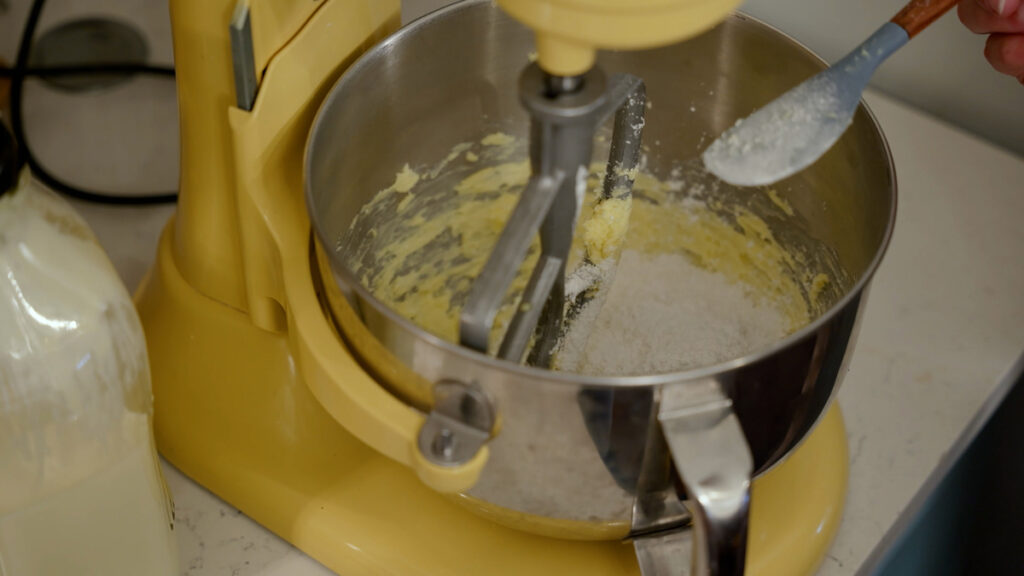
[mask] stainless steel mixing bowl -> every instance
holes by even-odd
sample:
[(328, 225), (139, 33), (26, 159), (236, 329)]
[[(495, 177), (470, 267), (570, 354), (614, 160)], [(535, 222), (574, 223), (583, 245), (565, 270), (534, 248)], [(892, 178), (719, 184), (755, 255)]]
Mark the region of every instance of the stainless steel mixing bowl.
[[(825, 247), (847, 272), (849, 281), (809, 325), (764, 350), (710, 367), (670, 374), (607, 378), (552, 372), (501, 361), (438, 339), (387, 308), (363, 286), (338, 242), (365, 204), (393, 182), (403, 164), (432, 164), (457, 143), (476, 140), (498, 130), (525, 138), (529, 120), (518, 102), (517, 79), (533, 48), (531, 33), (486, 0), (464, 2), (429, 15), (393, 35), (352, 66), (334, 87), (319, 112), (308, 143), (305, 169), (308, 208), (314, 225), (323, 280), (331, 289), (330, 306), (343, 335), (371, 371), (396, 395), (432, 414), (420, 441), (426, 457), (456, 465), (485, 440), (491, 454), (478, 482), (465, 496), (485, 514), (536, 531), (576, 538), (617, 538), (685, 525), (687, 515), (677, 498), (675, 473), (684, 481), (710, 551), (705, 561), (721, 574), (742, 569), (742, 546), (750, 476), (768, 469), (793, 449), (816, 423), (834, 395), (843, 374), (868, 283), (889, 241), (895, 214), (895, 176), (887, 145), (872, 115), (862, 106), (846, 136), (814, 166), (777, 187), (796, 212), (791, 219), (767, 218), (778, 238), (811, 239)], [(821, 60), (782, 33), (739, 13), (706, 34), (680, 44), (656, 50), (602, 54), (598, 60), (608, 73), (628, 72), (644, 78), (651, 102), (644, 137), (651, 148), (646, 169), (663, 178), (677, 161), (695, 158), (715, 134), (825, 66)], [(721, 198), (748, 206), (755, 212), (772, 210), (762, 191), (724, 188)], [(471, 432), (454, 445), (444, 423), (455, 419)]]

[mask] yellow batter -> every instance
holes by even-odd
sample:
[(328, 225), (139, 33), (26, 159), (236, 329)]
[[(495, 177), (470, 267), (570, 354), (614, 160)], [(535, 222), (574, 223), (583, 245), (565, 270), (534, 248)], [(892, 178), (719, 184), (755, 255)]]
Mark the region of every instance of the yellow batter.
[[(458, 314), (473, 281), (483, 267), (530, 174), (528, 161), (505, 162), (520, 141), (500, 132), (486, 137), (479, 143), (463, 144), (441, 161), (450, 168), (438, 180), (439, 170), (414, 170), (406, 165), (396, 178), (395, 184), (381, 191), (361, 212), (349, 234), (338, 243), (364, 284), (379, 300), (426, 330), (448, 341), (458, 341)], [(570, 260), (570, 270), (587, 254), (592, 261), (616, 257), (623, 247), (651, 254), (669, 252), (686, 253), (695, 264), (742, 284), (756, 302), (777, 307), (788, 320), (790, 331), (797, 330), (831, 302), (821, 302), (825, 295), (834, 300), (834, 281), (825, 270), (808, 270), (810, 258), (784, 250), (765, 221), (742, 206), (724, 206), (714, 200), (699, 201), (680, 194), (679, 182), (666, 182), (642, 172), (636, 175), (633, 200), (618, 197), (597, 202), (604, 164), (593, 165), (588, 180), (588, 190)], [(536, 240), (496, 319), (491, 344), (496, 349), (536, 260), (539, 244)], [(773, 190), (768, 192), (773, 203), (790, 216), (793, 210)]]

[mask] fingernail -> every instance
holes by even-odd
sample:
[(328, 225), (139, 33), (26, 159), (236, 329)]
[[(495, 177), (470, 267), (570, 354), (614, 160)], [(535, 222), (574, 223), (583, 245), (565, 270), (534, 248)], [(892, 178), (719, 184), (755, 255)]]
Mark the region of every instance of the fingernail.
[(995, 13), (1000, 16), (1007, 16), (1007, 0), (981, 0), (977, 3), (981, 4), (984, 9)]
[[(998, 16), (1003, 17), (1013, 16), (1015, 11), (1014, 7), (1015, 3), (1009, 0), (983, 0), (989, 10), (995, 12)], [(1016, 11), (1017, 15), (1021, 15), (1022, 11), (1020, 8), (1024, 8), (1024, 4), (1021, 4)]]

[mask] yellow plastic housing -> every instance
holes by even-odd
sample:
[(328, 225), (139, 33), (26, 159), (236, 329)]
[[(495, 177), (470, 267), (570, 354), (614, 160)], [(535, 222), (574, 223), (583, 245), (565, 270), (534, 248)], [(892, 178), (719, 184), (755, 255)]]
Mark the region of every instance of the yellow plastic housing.
[(706, 31), (722, 20), (740, 4), (740, 0), (497, 0), (499, 5), (508, 13), (535, 31), (538, 63), (546, 71), (554, 75), (572, 76), (584, 73), (593, 66), (598, 49), (639, 49), (652, 48), (678, 42)]

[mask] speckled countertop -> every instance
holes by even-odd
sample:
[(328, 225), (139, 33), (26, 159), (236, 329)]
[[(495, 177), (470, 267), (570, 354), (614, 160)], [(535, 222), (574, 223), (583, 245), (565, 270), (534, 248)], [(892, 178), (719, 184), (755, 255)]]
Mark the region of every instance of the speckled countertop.
[[(892, 245), (873, 283), (855, 352), (839, 398), (847, 423), (851, 460), (849, 495), (839, 534), (820, 571), (823, 576), (852, 575), (892, 524), (1024, 346), (1024, 160), (874, 92), (867, 97), (891, 144), (900, 186), (898, 218)], [(104, 94), (69, 97), (34, 86), (26, 117), (32, 143), (48, 166), (72, 181), (126, 190), (174, 188), (176, 157), (175, 97), (166, 79), (142, 79)], [(309, 576), (331, 573), (168, 466), (164, 468), (174, 497), (183, 573), (194, 576)], [(137, 285), (153, 258), (158, 235), (173, 207), (121, 208), (74, 203), (94, 229), (129, 288)], [(79, 12), (129, 14), (154, 40), (153, 61), (169, 61), (165, 14), (130, 0), (96, 0), (100, 8), (68, 0), (54, 0), (43, 25)], [(11, 22), (20, 22), (25, 2), (14, 1), (12, 13), (0, 19), (0, 49), (6, 49), (14, 36), (4, 34)]]

